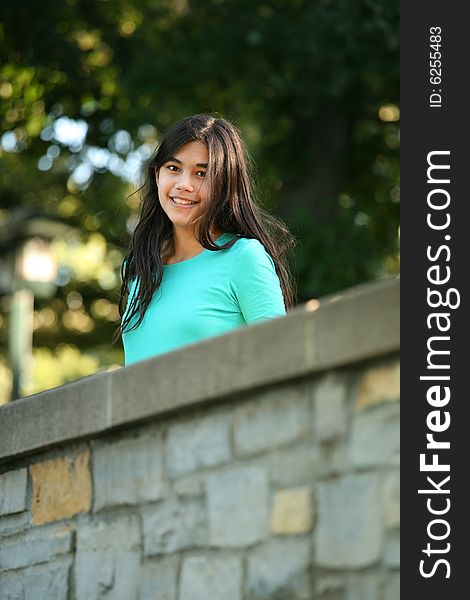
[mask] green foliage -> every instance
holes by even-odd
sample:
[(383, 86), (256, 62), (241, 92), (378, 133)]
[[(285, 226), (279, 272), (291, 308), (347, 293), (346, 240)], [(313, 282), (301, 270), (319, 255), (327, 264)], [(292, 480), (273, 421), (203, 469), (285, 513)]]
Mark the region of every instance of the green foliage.
[[(180, 117), (197, 112), (215, 112), (232, 120), (240, 126), (258, 167), (260, 195), (263, 203), (286, 220), (300, 240), (296, 257), (300, 301), (328, 293), (388, 273), (397, 273), (399, 200), (398, 157), (399, 5), (385, 0), (315, 0), (274, 0), (270, 2), (247, 0), (116, 0), (109, 2), (78, 0), (42, 2), (22, 0), (18, 3), (3, 3), (0, 12), (0, 39), (2, 58), (0, 69), (0, 118), (3, 130), (16, 136), (3, 139), (11, 151), (0, 150), (1, 221), (7, 221), (9, 209), (21, 205), (42, 208), (60, 217), (79, 231), (78, 239), (84, 243), (97, 231), (105, 238), (107, 247), (103, 260), (115, 270), (128, 241), (129, 220), (138, 208), (134, 198), (126, 199), (133, 187), (109, 172), (109, 166), (94, 166), (91, 180), (71, 176), (81, 164), (91, 165), (89, 149), (105, 148), (120, 158), (156, 142), (162, 130)], [(58, 291), (56, 310), (60, 321), (67, 308), (67, 296), (78, 289), (83, 297), (83, 308), (95, 323), (93, 330), (82, 334), (52, 328), (36, 331), (36, 344), (53, 347), (62, 340), (86, 350), (111, 338), (112, 321), (93, 316), (92, 302), (102, 296), (115, 304), (119, 287), (103, 288), (96, 277), (82, 283), (74, 277)], [(53, 126), (61, 116), (85, 121), (88, 127), (83, 147), (54, 140)], [(116, 145), (116, 131), (129, 131), (132, 145)], [(379, 109), (389, 103), (394, 109), (381, 121)], [(115, 357), (105, 360), (100, 365), (113, 364)]]

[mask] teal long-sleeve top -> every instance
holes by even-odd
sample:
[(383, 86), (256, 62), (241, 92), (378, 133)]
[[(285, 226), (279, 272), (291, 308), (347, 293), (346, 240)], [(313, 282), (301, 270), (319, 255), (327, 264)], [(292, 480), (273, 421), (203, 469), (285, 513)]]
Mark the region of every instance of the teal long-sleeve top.
[[(245, 325), (285, 315), (285, 307), (279, 279), (275, 271), (273, 260), (258, 239), (239, 238), (230, 248), (218, 251), (204, 250), (199, 254), (184, 261), (163, 266), (163, 278), (149, 305), (142, 322), (136, 329), (123, 333), (125, 366), (202, 340), (209, 337), (220, 335)], [(232, 239), (233, 234), (225, 233), (216, 240), (216, 245), (223, 245)], [(135, 278), (131, 284), (127, 307), (128, 309), (138, 284)], [(130, 326), (138, 321), (135, 315)]]

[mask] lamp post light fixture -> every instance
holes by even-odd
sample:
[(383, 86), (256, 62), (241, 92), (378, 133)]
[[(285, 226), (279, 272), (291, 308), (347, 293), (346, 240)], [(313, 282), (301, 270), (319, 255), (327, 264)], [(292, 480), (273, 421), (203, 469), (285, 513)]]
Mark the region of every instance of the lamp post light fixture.
[(50, 240), (69, 232), (71, 228), (60, 221), (51, 218), (40, 212), (22, 209), (13, 212), (9, 221), (0, 226), (0, 295), (10, 295), (10, 312), (8, 342), (9, 358), (13, 376), (11, 399), (19, 398), (32, 370), (33, 313), (35, 296), (44, 299), (53, 297), (56, 290), (57, 266), (50, 250)]

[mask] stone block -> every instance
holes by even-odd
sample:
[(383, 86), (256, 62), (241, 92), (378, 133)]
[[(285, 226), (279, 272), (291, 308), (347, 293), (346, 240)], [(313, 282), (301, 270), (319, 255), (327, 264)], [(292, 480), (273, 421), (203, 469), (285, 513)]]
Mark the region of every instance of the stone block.
[(311, 596), (311, 584), (309, 572), (311, 559), (310, 544), (308, 539), (275, 539), (255, 548), (249, 552), (247, 567), (247, 592), (250, 598), (262, 599), (281, 598), (287, 598), (294, 600), (309, 600)]
[(315, 600), (345, 600), (345, 591), (341, 589), (334, 589), (323, 594), (314, 596)]
[(362, 376), (359, 383), (355, 408), (359, 410), (367, 407), (386, 402), (394, 401), (398, 401), (400, 396), (400, 366), (398, 361), (392, 364), (375, 367), (368, 369)]
[(230, 439), (230, 423), (229, 416), (225, 414), (216, 414), (206, 417), (198, 417), (170, 425), (167, 433), (166, 454), (166, 467), (170, 477), (175, 478), (202, 468), (215, 466), (229, 462), (231, 458)]
[(241, 456), (246, 456), (287, 444), (298, 440), (310, 432), (310, 415), (309, 400), (311, 385), (298, 383), (296, 386), (284, 386), (258, 393), (255, 398), (236, 409), (234, 427), (234, 442), (237, 454)]
[(314, 519), (313, 499), (311, 489), (307, 487), (300, 487), (291, 489), (281, 490), (275, 493), (274, 498), (270, 524), (271, 532), (278, 535), (292, 535), (306, 533), (312, 530)]
[(32, 479), (33, 494), (32, 507), (32, 520), (34, 525), (39, 525), (71, 517), (81, 512), (87, 512), (91, 509), (92, 489), (89, 462), (90, 453), (88, 448), (73, 454), (37, 463), (30, 466), (30, 472)]
[(333, 444), (324, 445), (320, 447), (320, 458), (317, 470), (317, 478), (323, 480), (346, 473), (349, 469), (349, 449), (345, 442), (343, 441)]
[(21, 512), (26, 509), (26, 497), (27, 475), (27, 470), (25, 468), (0, 474), (0, 517), (6, 515)]
[(317, 523), (314, 533), (316, 566), (335, 569), (344, 568), (363, 568), (377, 563), (381, 560), (384, 535), (382, 517), (382, 506), (379, 479), (376, 474), (347, 475), (341, 479), (320, 483), (317, 488)]
[(399, 532), (393, 532), (388, 535), (385, 548), (384, 565), (389, 569), (400, 569), (400, 539)]
[(139, 600), (177, 600), (177, 581), (179, 561), (179, 557), (164, 557), (157, 561), (147, 561), (142, 564), (140, 575), (140, 583)]
[(386, 575), (385, 581), (384, 592), (384, 600), (400, 600), (400, 577), (399, 573), (391, 573)]
[(346, 430), (346, 397), (347, 393), (346, 384), (337, 376), (329, 374), (319, 381), (314, 390), (314, 413), (313, 418), (315, 439), (321, 442), (331, 442), (344, 437)]
[(185, 557), (183, 561), (181, 576), (179, 600), (242, 600), (242, 562), (240, 556), (220, 555), (202, 555)]
[(31, 515), (29, 511), (24, 511), (24, 512), (8, 515), (0, 518), (0, 540), (3, 536), (12, 535), (21, 532), (28, 528), (30, 525), (31, 519)]
[(0, 596), (1, 600), (66, 600), (69, 598), (68, 591), (68, 579), (72, 558), (65, 558), (45, 565), (39, 565), (16, 571), (0, 574)]
[(265, 470), (258, 467), (237, 467), (221, 473), (208, 476), (206, 482), (207, 508), (209, 527), (209, 539), (211, 546), (228, 547), (247, 546), (263, 540), (268, 535), (268, 483)]
[(92, 520), (88, 516), (79, 518), (77, 530), (76, 555), (74, 570), (74, 600), (88, 600), (105, 597), (110, 600), (127, 600), (137, 597), (139, 587), (140, 549), (140, 537), (138, 516), (130, 515), (116, 518), (112, 520)]
[(204, 509), (201, 502), (193, 499), (182, 502), (173, 498), (165, 502), (145, 508), (142, 512), (144, 551), (145, 556), (170, 553), (189, 548), (203, 545), (207, 540), (207, 529)]
[(352, 467), (358, 468), (386, 466), (392, 464), (400, 448), (400, 435), (399, 408), (397, 404), (380, 406), (372, 410), (355, 414), (352, 422), (351, 437), (349, 451), (349, 461)]
[(386, 528), (394, 528), (399, 527), (400, 523), (400, 476), (399, 471), (394, 470), (386, 475), (383, 485), (384, 518)]
[(349, 575), (347, 579), (346, 592), (346, 600), (378, 600), (381, 596), (380, 574), (377, 572), (365, 572), (363, 573), (354, 573)]
[(19, 535), (4, 538), (0, 546), (0, 569), (16, 569), (40, 563), (48, 562), (61, 555), (66, 554), (71, 551), (72, 539), (72, 529), (70, 525), (56, 525), (52, 526), (39, 527), (31, 529)]
[(309, 484), (315, 480), (322, 461), (318, 449), (309, 444), (304, 446), (300, 446), (290, 449), (286, 448), (269, 453), (266, 459), (263, 456), (263, 462), (267, 467), (271, 483), (281, 487), (303, 484)]
[(98, 441), (93, 444), (93, 457), (94, 511), (113, 505), (131, 505), (160, 499), (165, 495), (166, 486), (163, 480), (163, 453), (161, 436), (145, 434), (139, 437), (123, 439), (116, 441), (106, 442)]
[(174, 493), (178, 496), (185, 497), (189, 497), (193, 496), (200, 497), (204, 495), (204, 478), (199, 474), (195, 474), (193, 475), (187, 475), (182, 477), (178, 479), (173, 481), (173, 487)]
[(334, 574), (322, 572), (319, 573), (315, 570), (315, 593), (314, 598), (326, 599), (330, 600), (330, 598), (335, 599), (340, 598), (344, 600), (344, 593), (346, 584), (344, 574)]

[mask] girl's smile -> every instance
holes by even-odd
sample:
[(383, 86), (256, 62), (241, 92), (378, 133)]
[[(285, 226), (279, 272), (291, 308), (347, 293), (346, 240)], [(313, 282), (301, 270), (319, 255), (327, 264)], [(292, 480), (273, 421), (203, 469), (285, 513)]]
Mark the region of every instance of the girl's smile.
[(188, 207), (198, 203), (200, 202), (190, 200), (190, 199), (179, 197), (170, 197), (171, 202), (172, 201), (175, 206), (182, 207)]

